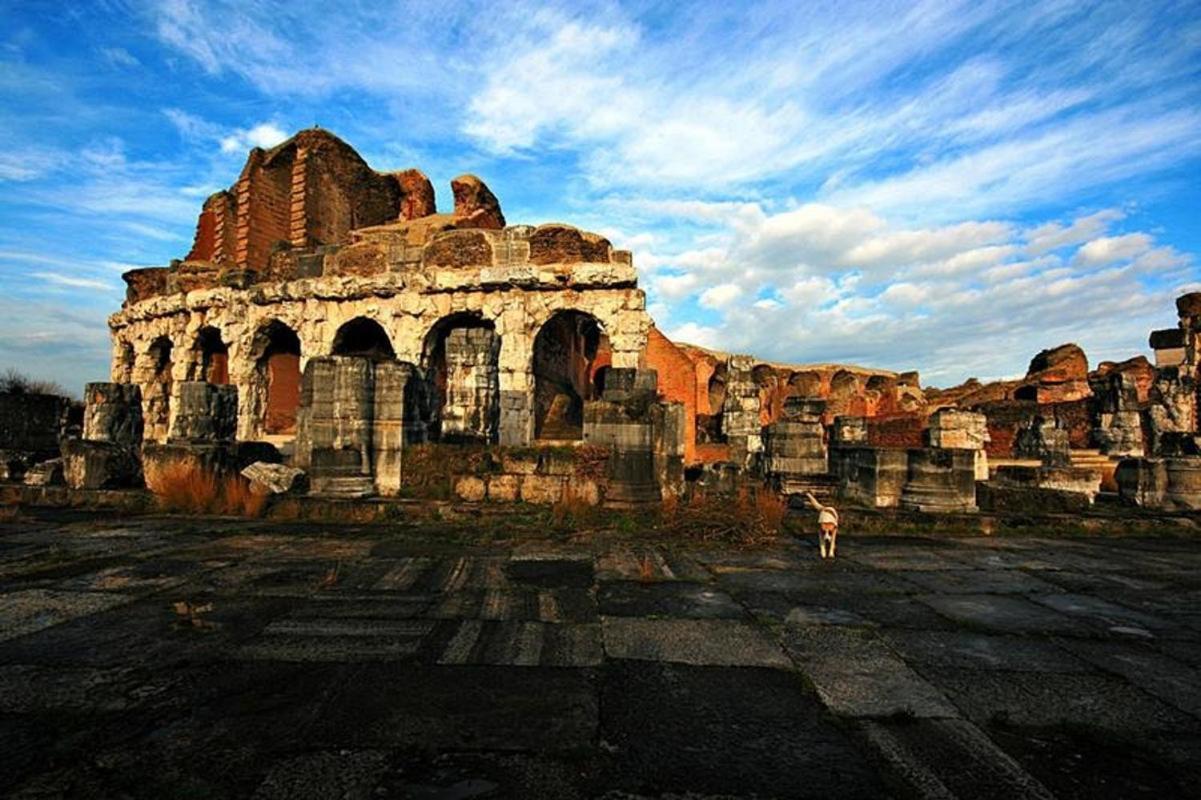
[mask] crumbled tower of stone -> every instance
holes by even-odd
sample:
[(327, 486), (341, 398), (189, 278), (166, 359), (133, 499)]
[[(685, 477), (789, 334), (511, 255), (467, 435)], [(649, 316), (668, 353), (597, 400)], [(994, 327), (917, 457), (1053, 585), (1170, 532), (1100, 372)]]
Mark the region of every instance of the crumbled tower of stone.
[(1015, 457), (1026, 459), (1037, 459), (1046, 467), (1070, 467), (1070, 445), (1067, 432), (1057, 425), (1054, 419), (1046, 419), (1042, 417), (1036, 417), (1019, 431), (1014, 444)]
[(828, 474), (827, 450), (822, 416), (825, 412), (826, 400), (807, 398), (789, 398), (784, 410), (784, 418), (763, 427), (763, 451), (762, 466), (764, 475), (785, 492), (794, 493), (803, 490), (806, 477)]

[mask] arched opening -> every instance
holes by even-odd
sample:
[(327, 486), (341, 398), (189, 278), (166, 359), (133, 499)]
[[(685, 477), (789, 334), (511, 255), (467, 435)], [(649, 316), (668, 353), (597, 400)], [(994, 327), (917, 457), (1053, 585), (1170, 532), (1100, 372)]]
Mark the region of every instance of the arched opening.
[(150, 369), (150, 379), (143, 388), (143, 399), (145, 406), (145, 425), (149, 439), (162, 440), (167, 437), (170, 413), (170, 402), (173, 380), (173, 344), (169, 337), (161, 336), (153, 341), (147, 351)]
[(207, 325), (199, 331), (193, 347), (193, 359), (190, 378), (194, 380), (200, 380), (215, 384), (225, 384), (229, 383), (228, 366), (228, 348), (222, 338), (219, 329)]
[(814, 371), (800, 371), (791, 373), (789, 380), (790, 393), (794, 396), (805, 398), (816, 398), (822, 396), (822, 382), (820, 374)]
[(583, 433), (583, 402), (600, 397), (595, 378), (597, 371), (608, 365), (609, 351), (608, 342), (596, 317), (580, 311), (560, 311), (546, 322), (535, 337), (532, 363), (535, 380), (534, 407), (535, 437), (540, 439), (563, 440), (581, 440)]
[(263, 433), (269, 435), (286, 435), (295, 433), (301, 381), (300, 360), (301, 350), (299, 337), (291, 328), (275, 319), (261, 328), (256, 334), (251, 347), (255, 365), (251, 388), (253, 413)]
[(705, 387), (709, 414), (696, 414), (696, 440), (698, 444), (713, 444), (724, 443), (726, 439), (722, 431), (723, 411), (727, 392), (727, 375), (728, 369), (726, 363), (716, 363)]
[(119, 383), (132, 383), (135, 366), (136, 355), (134, 346), (129, 342), (122, 342), (119, 349), (119, 352), (113, 373), (114, 380)]
[(435, 441), (478, 441), (495, 442), (498, 436), (499, 418), (499, 366), (500, 337), (496, 333), (494, 323), (474, 313), (458, 313), (439, 320), (430, 330), (424, 341), (422, 363), (429, 389), (430, 407), (429, 434)]
[(349, 321), (341, 326), (336, 333), (332, 349), (332, 355), (367, 357), (373, 360), (386, 360), (395, 358), (395, 352), (387, 334), (381, 325), (374, 320), (364, 317), (359, 317)]

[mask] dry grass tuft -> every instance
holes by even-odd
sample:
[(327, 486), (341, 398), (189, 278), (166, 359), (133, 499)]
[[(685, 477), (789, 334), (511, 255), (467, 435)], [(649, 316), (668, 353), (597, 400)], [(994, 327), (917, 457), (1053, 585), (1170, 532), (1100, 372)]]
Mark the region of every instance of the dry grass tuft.
[(340, 564), (336, 564), (325, 572), (314, 587), (318, 590), (327, 590), (335, 588), (339, 580), (340, 568)]
[(783, 497), (764, 487), (742, 487), (735, 496), (713, 495), (698, 492), (685, 502), (673, 497), (665, 498), (661, 511), (660, 529), (668, 533), (688, 538), (744, 545), (754, 545), (773, 541), (782, 533), (787, 512), (787, 503)]
[(256, 517), (261, 515), (268, 498), (252, 490), (249, 481), (238, 475), (220, 476), (181, 459), (147, 473), (146, 478), (147, 486), (156, 497), (157, 503), (162, 510), (179, 513)]
[(644, 583), (654, 582), (657, 578), (655, 570), (655, 564), (650, 554), (643, 554), (639, 560), (639, 580)]
[(560, 529), (567, 528), (578, 528), (589, 523), (596, 514), (596, 508), (588, 502), (586, 498), (580, 495), (569, 481), (565, 484), (559, 501), (553, 504), (551, 508), (552, 519), (555, 527)]

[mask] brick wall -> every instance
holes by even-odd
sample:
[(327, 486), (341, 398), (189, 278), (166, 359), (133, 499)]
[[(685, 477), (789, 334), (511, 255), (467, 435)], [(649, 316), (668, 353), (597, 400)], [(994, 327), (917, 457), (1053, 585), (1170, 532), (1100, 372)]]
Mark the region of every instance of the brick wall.
[[(647, 367), (656, 371), (658, 376), (658, 390), (661, 397), (670, 402), (679, 402), (683, 404), (685, 417), (684, 454), (685, 463), (693, 463), (696, 459), (696, 425), (698, 382), (697, 370), (692, 359), (653, 326), (649, 330), (644, 360)], [(706, 378), (703, 388), (707, 400), (708, 382)]]
[(293, 150), (286, 149), (275, 153), (269, 164), (264, 152), (260, 150), (253, 151), (235, 187), (237, 208), (236, 249), (235, 263), (242, 269), (265, 270), (273, 247), (280, 241), (289, 242), (291, 235), (290, 223)]

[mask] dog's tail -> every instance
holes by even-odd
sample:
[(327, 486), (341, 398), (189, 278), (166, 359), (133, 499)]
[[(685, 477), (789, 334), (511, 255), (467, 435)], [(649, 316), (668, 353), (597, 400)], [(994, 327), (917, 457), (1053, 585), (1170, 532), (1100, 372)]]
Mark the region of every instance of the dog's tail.
[(816, 510), (820, 512), (825, 507), (815, 498), (813, 494), (809, 492), (805, 492), (805, 496), (812, 507)]

